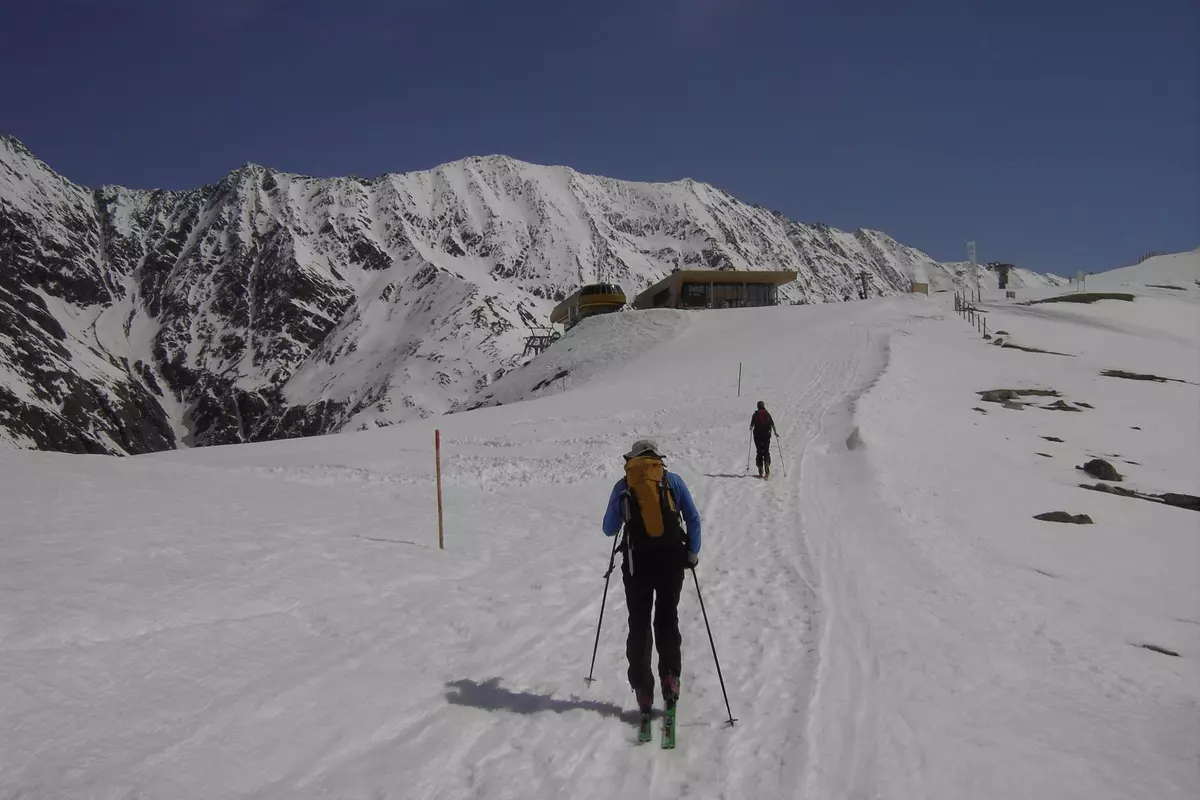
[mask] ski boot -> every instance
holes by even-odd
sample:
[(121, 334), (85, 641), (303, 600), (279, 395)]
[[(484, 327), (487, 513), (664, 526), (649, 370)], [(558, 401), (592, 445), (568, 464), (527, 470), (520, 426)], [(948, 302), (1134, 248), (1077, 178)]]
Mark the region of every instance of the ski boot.
[(651, 717), (654, 700), (654, 693), (652, 689), (642, 689), (635, 692), (640, 714), (640, 718), (638, 730), (638, 742), (642, 743), (651, 741)]
[(663, 749), (674, 749), (676, 741), (676, 709), (680, 691), (679, 680), (677, 676), (667, 675), (662, 677), (662, 687), (664, 703), (664, 711), (662, 737), (661, 745)]

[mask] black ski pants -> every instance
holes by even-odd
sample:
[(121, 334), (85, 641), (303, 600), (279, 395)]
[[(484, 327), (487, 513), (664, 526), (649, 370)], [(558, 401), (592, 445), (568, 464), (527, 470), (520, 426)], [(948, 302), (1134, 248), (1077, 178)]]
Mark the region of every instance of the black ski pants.
[(754, 442), (756, 449), (756, 455), (755, 462), (760, 472), (765, 466), (769, 467), (771, 463), (770, 449), (771, 441), (769, 432), (766, 436), (761, 437), (757, 435), (754, 436)]
[(629, 618), (629, 627), (627, 643), (628, 679), (633, 689), (653, 691), (655, 684), (651, 666), (653, 645), (657, 642), (659, 679), (671, 674), (678, 678), (681, 672), (681, 636), (678, 620), (678, 606), (684, 577), (686, 554), (682, 548), (670, 548), (659, 551), (640, 549), (633, 554), (632, 565), (628, 554), (621, 565)]

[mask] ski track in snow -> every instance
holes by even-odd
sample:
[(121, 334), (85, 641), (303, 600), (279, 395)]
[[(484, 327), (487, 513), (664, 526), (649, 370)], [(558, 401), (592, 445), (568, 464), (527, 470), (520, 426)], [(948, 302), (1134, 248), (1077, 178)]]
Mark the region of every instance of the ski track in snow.
[[(1092, 714), (1022, 675), (1022, 669), (1066, 670), (1058, 640), (1030, 638), (1038, 610), (998, 594), (971, 594), (970, 580), (998, 591), (993, 567), (924, 516), (934, 499), (907, 506), (896, 498), (913, 487), (878, 472), (891, 456), (880, 409), (918, 393), (910, 358), (893, 370), (894, 336), (929, 330), (962, 332), (944, 300), (904, 297), (840, 306), (699, 313), (638, 353), (630, 348), (564, 392), (380, 431), (113, 460), (4, 453), (0, 465), (12, 514), (2, 529), (9, 568), (0, 572), (0, 651), (0, 797), (677, 798), (924, 798), (1028, 796), (1035, 786), (1054, 786), (1054, 796), (1101, 796), (1074, 772), (1085, 762), (1052, 758), (1071, 732), (1029, 740), (1001, 729), (1009, 696), (1038, 703), (1013, 729)], [(688, 574), (680, 605), (684, 661), (677, 751), (634, 745), (636, 712), (625, 678), (626, 611), (618, 569), (610, 582), (593, 685), (585, 684), (611, 541), (598, 532), (604, 504), (630, 441), (655, 436), (697, 499), (705, 528), (699, 577), (736, 724), (730, 728), (692, 578)], [(780, 425), (771, 480), (760, 481), (747, 470), (750, 413), (761, 397)], [(442, 428), (447, 551), (437, 551), (430, 476), (433, 428)], [(1066, 685), (1077, 699), (1094, 686), (1140, 713), (1151, 692), (1094, 677), (1079, 665)], [(1181, 787), (1167, 778), (1154, 788), (1160, 798)], [(1131, 500), (1112, 500), (1129, 513), (1144, 511)], [(977, 767), (989, 747), (996, 762)], [(1016, 759), (1034, 765), (1025, 779)]]

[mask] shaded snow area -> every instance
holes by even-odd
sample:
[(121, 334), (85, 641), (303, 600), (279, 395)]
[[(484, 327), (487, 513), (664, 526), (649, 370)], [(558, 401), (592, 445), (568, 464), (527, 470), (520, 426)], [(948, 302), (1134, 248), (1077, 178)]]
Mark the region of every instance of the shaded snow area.
[[(480, 391), (502, 404), (379, 430), (123, 458), (0, 452), (0, 597), (0, 797), (109, 798), (1080, 798), (1193, 798), (1200, 794), (1200, 591), (1196, 577), (1200, 513), (1156, 498), (1197, 492), (1200, 358), (1192, 332), (1200, 322), (1200, 286), (1159, 289), (1120, 275), (1133, 300), (1019, 305), (1034, 298), (984, 291), (989, 329), (1028, 349), (995, 346), (954, 313), (951, 295), (891, 297), (850, 304), (622, 316), (619, 321), (590, 320), (527, 365)], [(688, 579), (680, 605), (684, 660), (678, 750), (635, 744), (633, 697), (625, 681), (625, 605), (619, 580), (609, 590), (593, 685), (587, 676), (611, 543), (598, 530), (605, 502), (632, 438), (655, 436), (693, 492), (705, 524), (698, 576), (734, 715), (730, 728), (694, 584)], [(749, 415), (762, 398), (781, 428), (770, 482), (747, 476)], [(433, 428), (442, 429), (446, 549), (437, 549)], [(1079, 488), (1103, 482), (1075, 468), (1097, 458), (1119, 470), (1126, 496)], [(1034, 520), (1052, 510), (1090, 517), (1092, 525)], [(566, 368), (577, 378), (548, 389), (543, 380)], [(1103, 375), (1109, 370), (1171, 378), (1165, 381)]]
[(688, 322), (695, 315), (669, 308), (593, 316), (581, 321), (550, 348), (520, 369), (504, 373), (455, 410), (467, 410), (527, 400), (580, 387), (616, 367), (627, 367), (643, 354), (686, 330)]

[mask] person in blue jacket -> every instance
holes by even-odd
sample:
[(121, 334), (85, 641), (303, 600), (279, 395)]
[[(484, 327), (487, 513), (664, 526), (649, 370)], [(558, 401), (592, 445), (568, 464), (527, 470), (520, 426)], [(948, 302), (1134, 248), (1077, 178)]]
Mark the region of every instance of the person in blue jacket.
[(664, 701), (671, 706), (678, 699), (682, 639), (678, 622), (678, 607), (685, 570), (697, 566), (701, 545), (701, 520), (690, 492), (680, 476), (666, 470), (656, 441), (642, 438), (624, 455), (626, 476), (614, 485), (603, 520), (603, 534), (613, 536), (624, 528), (624, 538), (618, 549), (623, 552), (622, 573), (629, 616), (627, 645), (628, 679), (642, 713), (648, 713), (654, 702), (654, 675), (651, 668), (653, 644), (657, 641), (659, 680)]

